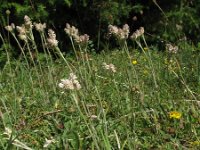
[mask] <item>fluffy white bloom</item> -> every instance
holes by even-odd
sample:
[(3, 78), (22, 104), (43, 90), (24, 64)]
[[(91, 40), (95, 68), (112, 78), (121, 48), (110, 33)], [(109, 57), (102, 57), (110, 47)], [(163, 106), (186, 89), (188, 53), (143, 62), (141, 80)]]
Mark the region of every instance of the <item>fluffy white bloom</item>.
[(125, 24), (122, 29), (117, 27), (118, 26), (109, 25), (108, 27), (109, 35), (113, 35), (118, 39), (123, 40), (128, 38), (129, 34), (130, 33), (128, 24)]
[(69, 26), (71, 25), (67, 23), (66, 26), (66, 28), (64, 30), (66, 34), (74, 39), (76, 43), (81, 44), (86, 44), (89, 40), (89, 36), (87, 34), (81, 35), (79, 35), (79, 32), (77, 28), (73, 26)]
[(117, 34), (118, 32), (118, 27), (111, 25), (108, 26), (109, 34)]
[(70, 73), (69, 78), (71, 80), (76, 80), (77, 78), (77, 77), (74, 73)]
[(78, 89), (81, 89), (81, 86), (78, 80), (75, 80), (73, 81), (74, 89), (80, 90)]
[(20, 35), (21, 34), (26, 34), (26, 29), (24, 25), (20, 26), (16, 26), (16, 28)]
[(49, 47), (52, 48), (59, 46), (58, 45), (58, 41), (55, 39), (48, 38), (47, 41)]
[(26, 14), (24, 17), (24, 21), (26, 29), (28, 30), (32, 29), (33, 25), (31, 20), (30, 17), (29, 18)]
[(83, 44), (88, 42), (89, 40), (89, 36), (87, 34), (83, 34), (85, 35), (77, 36), (74, 38), (77, 43)]
[(46, 27), (46, 23), (41, 24), (43, 23), (34, 23), (35, 29), (40, 32), (44, 32), (44, 30)]
[(26, 41), (27, 41), (28, 37), (27, 39), (27, 32), (28, 32), (25, 26), (26, 25), (21, 25), (23, 26), (16, 26), (16, 28), (19, 33), (18, 35), (21, 40)]
[(133, 33), (130, 38), (134, 40), (143, 35), (144, 33), (144, 27), (141, 27)]
[(51, 29), (48, 30), (48, 35), (49, 37), (47, 39), (48, 46), (51, 48), (54, 48), (58, 46), (58, 41), (56, 40), (56, 36), (55, 32)]
[(71, 73), (70, 74), (68, 79), (61, 79), (61, 81), (58, 85), (60, 88), (65, 89), (73, 90), (77, 90), (81, 89), (81, 86), (78, 80), (77, 81), (77, 76), (75, 74)]
[(116, 71), (116, 67), (112, 64), (106, 64), (105, 62), (102, 64), (104, 69), (109, 70), (115, 73)]
[(78, 33), (78, 29), (76, 27), (72, 26), (69, 25), (71, 24), (66, 23), (66, 28), (64, 30), (66, 33), (67, 34), (72, 37), (76, 36), (80, 33)]
[(5, 29), (10, 32), (13, 32), (15, 28), (15, 24), (13, 23), (11, 23), (11, 25), (6, 26)]
[(21, 40), (26, 41), (27, 41), (27, 36), (24, 34), (20, 34), (18, 35)]
[(173, 54), (177, 53), (178, 49), (178, 46), (174, 46), (170, 44), (166, 44), (166, 50), (170, 53), (175, 53)]
[(128, 24), (125, 24), (122, 29), (124, 34), (125, 38), (128, 38), (130, 31)]

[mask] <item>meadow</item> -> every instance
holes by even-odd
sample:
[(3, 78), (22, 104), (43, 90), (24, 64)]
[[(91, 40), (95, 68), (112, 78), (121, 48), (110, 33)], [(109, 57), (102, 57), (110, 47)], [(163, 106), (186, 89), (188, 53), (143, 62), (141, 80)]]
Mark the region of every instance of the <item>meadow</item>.
[[(80, 34), (77, 28), (68, 24), (64, 30), (72, 45), (72, 50), (68, 53), (63, 53), (59, 48), (55, 33), (52, 29), (46, 30), (46, 24), (36, 23), (33, 24), (29, 17), (25, 16), (23, 25), (19, 26), (12, 24), (5, 27), (9, 34), (16, 42), (20, 51), (20, 56), (15, 59), (11, 59), (9, 49), (6, 49), (6, 54), (7, 60), (0, 73), (0, 149), (6, 150), (13, 149), (24, 149), (28, 150), (37, 149), (92, 149), (96, 150), (109, 149), (118, 149), (122, 150), (135, 149), (200, 149), (200, 114), (199, 110), (200, 104), (200, 50), (186, 39), (180, 40), (177, 44), (167, 43), (163, 49), (148, 44), (145, 39), (145, 29), (141, 27), (133, 33), (130, 33), (128, 24), (120, 27), (109, 25), (108, 30), (108, 35), (115, 40), (118, 46), (117, 48), (110, 50), (108, 44), (107, 48), (99, 53), (92, 52), (92, 42), (87, 34)], [(35, 41), (33, 32), (37, 31), (40, 36), (40, 44)], [(0, 39), (6, 46), (6, 43), (0, 32)], [(131, 42), (133, 46), (126, 44)]]

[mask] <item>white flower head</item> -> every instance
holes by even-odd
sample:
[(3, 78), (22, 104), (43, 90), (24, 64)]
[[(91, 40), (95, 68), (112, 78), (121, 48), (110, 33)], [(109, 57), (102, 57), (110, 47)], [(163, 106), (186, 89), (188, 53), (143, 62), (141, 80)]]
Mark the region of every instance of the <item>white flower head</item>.
[(66, 28), (64, 30), (67, 35), (71, 37), (74, 37), (79, 35), (79, 33), (77, 32), (79, 32), (77, 28), (73, 26), (70, 26), (70, 24), (66, 23)]
[(15, 28), (15, 24), (13, 23), (11, 23), (11, 25), (6, 26), (5, 29), (10, 32), (13, 32)]
[(20, 26), (16, 26), (16, 28), (20, 35), (21, 34), (26, 34), (27, 30), (26, 32), (26, 29), (24, 25)]
[(108, 26), (109, 34), (114, 34), (115, 36), (118, 32), (118, 27), (111, 25)]
[(81, 86), (78, 80), (77, 81), (77, 77), (74, 73), (70, 73), (69, 78), (67, 79), (61, 79), (61, 81), (58, 85), (60, 88), (65, 89), (73, 90), (77, 90), (81, 89)]
[(128, 38), (129, 34), (130, 30), (129, 32), (129, 28), (128, 24), (124, 24), (122, 28), (118, 28), (117, 26), (109, 25), (108, 27), (109, 35), (114, 35), (117, 39), (124, 40)]
[(28, 32), (25, 26), (26, 25), (21, 25), (23, 26), (16, 26), (16, 28), (19, 33), (18, 35), (21, 40), (26, 41), (28, 40), (27, 33)]
[(74, 38), (76, 42), (80, 44), (84, 44), (88, 43), (89, 39), (89, 36), (86, 34), (79, 36), (75, 36)]
[(102, 64), (104, 69), (107, 70), (109, 70), (114, 73), (116, 72), (116, 67), (112, 64), (106, 64), (105, 62)]
[(124, 34), (126, 38), (128, 38), (130, 31), (128, 24), (125, 24), (122, 29), (123, 29)]
[(31, 20), (29, 16), (25, 15), (24, 17), (24, 21), (26, 29), (28, 30), (32, 29), (33, 25)]
[(77, 77), (74, 73), (70, 73), (69, 78), (71, 80), (76, 80), (77, 78)]
[(34, 23), (35, 29), (40, 32), (44, 32), (44, 31), (46, 27), (46, 23), (41, 24), (43, 23)]
[(49, 37), (47, 39), (47, 43), (50, 48), (56, 48), (58, 45), (58, 40), (56, 40), (56, 36), (55, 32), (51, 29), (48, 30), (48, 35)]
[(176, 54), (178, 50), (178, 46), (174, 46), (171, 44), (166, 44), (166, 50), (170, 53)]
[(136, 39), (144, 34), (144, 27), (141, 27), (133, 33), (130, 38), (133, 40), (137, 40)]
[(28, 40), (26, 35), (24, 34), (20, 34), (18, 35), (20, 40), (25, 41), (27, 41)]

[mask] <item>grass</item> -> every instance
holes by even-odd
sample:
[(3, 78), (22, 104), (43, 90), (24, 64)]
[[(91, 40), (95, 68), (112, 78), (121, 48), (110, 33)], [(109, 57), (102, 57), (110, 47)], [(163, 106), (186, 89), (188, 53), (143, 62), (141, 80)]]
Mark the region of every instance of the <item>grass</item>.
[[(73, 65), (73, 72), (77, 75), (83, 89), (76, 91), (61, 90), (58, 86), (60, 79), (68, 77), (70, 71), (64, 62), (61, 60), (52, 64), (52, 66), (42, 65), (43, 72), (35, 71), (41, 69), (33, 67), (27, 70), (25, 63), (16, 61), (12, 66), (11, 73), (7, 67), (0, 71), (1, 83), (1, 91), (0, 95), (1, 99), (1, 133), (5, 132), (5, 128), (10, 128), (12, 131), (12, 136), (6, 139), (6, 135), (1, 134), (1, 147), (8, 150), (16, 139), (32, 148), (41, 149), (47, 139), (53, 138), (56, 142), (49, 145), (48, 148), (53, 149), (57, 148), (62, 149), (66, 148), (75, 149), (146, 149), (183, 149), (193, 146), (197, 148), (199, 143), (191, 145), (191, 142), (199, 141), (199, 98), (199, 89), (198, 68), (195, 62), (199, 61), (199, 55), (190, 55), (185, 62), (181, 53), (170, 58), (171, 62), (166, 62), (167, 57), (165, 53), (151, 50), (147, 51), (151, 56), (158, 84), (158, 88), (155, 87), (147, 59), (143, 53), (132, 49), (130, 55), (132, 59), (137, 59), (137, 64), (131, 64), (125, 51), (121, 50), (95, 55), (90, 55), (90, 59), (91, 71), (86, 67), (82, 60), (79, 62), (72, 59), (68, 61)], [(116, 74), (102, 68), (102, 62), (113, 63), (117, 69)], [(172, 111), (179, 111), (182, 115), (180, 119), (170, 119), (169, 114)], [(191, 65), (195, 65), (193, 69), (189, 68)], [(94, 119), (91, 115), (95, 115)]]
[[(69, 55), (63, 55), (58, 48), (56, 54), (62, 58), (54, 60), (48, 53), (48, 49), (44, 48), (46, 50), (44, 54), (37, 54), (36, 60), (27, 56), (30, 54), (27, 50), (27, 55), (17, 60), (8, 60), (4, 68), (0, 70), (0, 149), (100, 149), (173, 149), (198, 149), (200, 146), (200, 120), (199, 116), (200, 98), (200, 84), (199, 69), (200, 58), (198, 49), (192, 46), (185, 41), (178, 43), (179, 51), (175, 54), (171, 54), (166, 51), (159, 51), (154, 47), (143, 46), (138, 40), (138, 46), (134, 48), (122, 47), (117, 50), (111, 51), (104, 51), (99, 54), (88, 54), (80, 47), (81, 52), (76, 51), (76, 58)], [(81, 90), (71, 90), (63, 89), (58, 86), (62, 79), (68, 78), (72, 72), (77, 76), (81, 86)], [(116, 73), (106, 69), (102, 66), (104, 62), (108, 64), (113, 64), (116, 68)], [(6, 57), (10, 58), (8, 52)]]

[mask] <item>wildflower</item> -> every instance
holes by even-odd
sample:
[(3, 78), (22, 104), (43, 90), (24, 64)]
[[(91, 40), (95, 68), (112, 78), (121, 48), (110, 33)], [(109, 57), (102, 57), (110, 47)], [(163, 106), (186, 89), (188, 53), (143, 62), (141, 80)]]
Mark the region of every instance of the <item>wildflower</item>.
[(70, 90), (74, 89), (74, 87), (72, 81), (68, 79), (61, 79), (61, 82), (57, 85), (61, 88), (72, 89)]
[(75, 38), (76, 43), (84, 44), (88, 43), (89, 39), (89, 36), (87, 34), (83, 34), (85, 35), (77, 36)]
[(34, 23), (35, 29), (40, 32), (44, 32), (44, 30), (46, 27), (46, 23), (41, 24), (43, 23)]
[(144, 27), (141, 27), (133, 33), (130, 38), (134, 40), (143, 35), (144, 33)]
[(146, 47), (142, 48), (146, 51), (149, 49)]
[(170, 53), (176, 54), (178, 50), (178, 46), (174, 46), (171, 44), (166, 44), (166, 50)]
[(64, 30), (67, 35), (68, 33), (68, 36), (73, 37), (78, 36), (79, 35), (78, 31), (79, 32), (77, 28), (73, 26), (70, 26), (70, 24), (66, 23), (66, 28)]
[(130, 32), (128, 24), (125, 24), (122, 29), (125, 37), (127, 39), (129, 35)]
[(112, 34), (117, 35), (118, 31), (118, 27), (111, 25), (108, 26), (109, 34)]
[(134, 65), (136, 65), (138, 63), (137, 60), (133, 60), (132, 63)]
[(76, 80), (77, 78), (77, 77), (74, 73), (70, 73), (69, 78), (71, 80)]
[(71, 25), (67, 23), (66, 26), (66, 28), (64, 30), (66, 34), (70, 37), (72, 37), (75, 41), (76, 43), (80, 44), (84, 44), (88, 43), (89, 39), (89, 36), (87, 34), (81, 35), (79, 35), (79, 32), (77, 28), (73, 26), (69, 26)]
[(48, 30), (48, 35), (49, 37), (47, 39), (48, 46), (51, 48), (56, 48), (58, 45), (58, 41), (56, 40), (56, 36), (55, 32), (51, 29)]
[(26, 29), (28, 30), (32, 29), (33, 25), (31, 20), (26, 14), (24, 17), (24, 21), (25, 25), (24, 23)]
[(77, 90), (81, 89), (81, 86), (78, 80), (77, 81), (77, 76), (75, 74), (71, 73), (70, 74), (68, 79), (61, 79), (61, 81), (58, 85), (60, 88), (65, 89), (73, 90)]
[(51, 143), (55, 143), (56, 142), (55, 139), (52, 138), (49, 140), (45, 138), (45, 142), (43, 146), (45, 148), (47, 148)]
[(200, 146), (200, 141), (194, 141), (189, 143), (192, 145), (195, 146)]
[(21, 34), (26, 34), (26, 29), (24, 25), (20, 26), (16, 26), (16, 28), (20, 35)]
[(116, 67), (112, 64), (106, 64), (104, 61), (103, 66), (104, 69), (112, 71), (114, 74), (116, 71)]
[(108, 27), (109, 35), (114, 35), (117, 39), (124, 40), (128, 38), (130, 32), (128, 24), (126, 24), (121, 28), (123, 29), (116, 27), (118, 26), (109, 25)]
[(176, 119), (180, 119), (182, 115), (180, 112), (175, 111), (171, 111), (169, 114), (169, 118), (171, 119), (172, 118)]
[(15, 28), (15, 24), (13, 23), (11, 23), (11, 25), (6, 26), (5, 29), (10, 32), (13, 32)]
[(21, 40), (26, 41), (27, 41), (28, 37), (27, 39), (27, 30), (24, 25), (20, 26), (16, 26), (16, 28), (19, 33), (18, 35)]
[(26, 41), (27, 41), (27, 36), (24, 34), (20, 34), (18, 35), (21, 40)]

